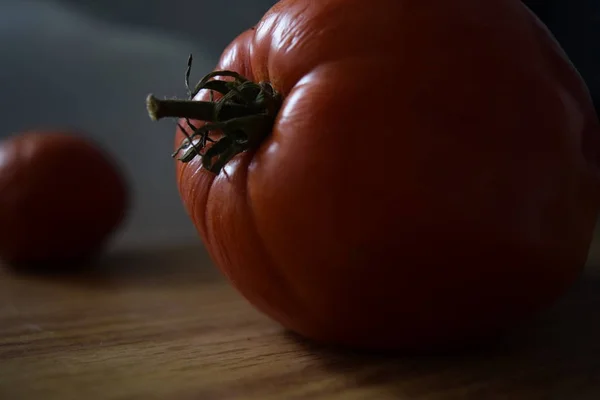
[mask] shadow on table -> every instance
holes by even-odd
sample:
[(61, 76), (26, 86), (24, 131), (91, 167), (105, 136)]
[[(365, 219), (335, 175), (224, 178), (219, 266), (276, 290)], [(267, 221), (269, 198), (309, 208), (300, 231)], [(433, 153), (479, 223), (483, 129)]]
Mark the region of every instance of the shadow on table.
[(137, 250), (121, 250), (99, 256), (91, 261), (75, 261), (71, 264), (32, 266), (4, 267), (10, 273), (24, 279), (39, 279), (54, 280), (65, 283), (98, 287), (119, 285), (119, 286), (168, 284), (211, 281), (223, 279), (221, 274), (211, 261), (205, 249), (201, 246), (183, 246), (159, 249)]
[(402, 356), (335, 350), (306, 341), (293, 334), (289, 334), (292, 339), (311, 353), (317, 355), (324, 369), (339, 376), (340, 383), (336, 390), (348, 390), (369, 387), (376, 388), (384, 398), (487, 399), (600, 399), (600, 298), (600, 276), (584, 275), (566, 296), (551, 309), (541, 315), (534, 321), (490, 342), (436, 356)]

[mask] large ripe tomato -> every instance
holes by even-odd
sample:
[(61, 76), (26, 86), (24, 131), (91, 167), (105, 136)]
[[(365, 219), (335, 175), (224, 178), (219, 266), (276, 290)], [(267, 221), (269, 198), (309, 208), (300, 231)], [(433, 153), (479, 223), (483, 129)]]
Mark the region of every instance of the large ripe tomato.
[[(481, 337), (513, 325), (555, 301), (579, 275), (585, 262), (599, 206), (600, 186), (598, 171), (599, 125), (585, 84), (550, 33), (519, 0), (438, 0), (416, 1), (380, 0), (281, 0), (251, 29), (238, 36), (224, 52), (216, 70), (232, 70), (253, 81), (270, 83), (283, 99), (272, 126), (259, 143), (234, 157), (216, 174), (203, 167), (201, 157), (187, 157), (176, 165), (180, 195), (214, 261), (237, 289), (256, 307), (290, 329), (315, 340), (359, 347), (421, 349)], [(191, 102), (148, 101), (153, 118), (168, 116), (199, 118), (209, 96), (203, 91)], [(232, 99), (227, 118), (214, 118), (230, 127), (229, 136), (241, 133), (226, 120), (244, 114)], [(175, 144), (179, 146), (184, 136), (179, 128)]]
[(127, 185), (120, 171), (110, 157), (95, 144), (78, 135), (68, 132), (48, 131), (30, 131), (9, 137), (0, 143), (0, 258), (18, 267), (53, 268), (75, 267), (74, 261), (80, 261), (95, 254), (119, 225), (125, 216), (128, 199)]

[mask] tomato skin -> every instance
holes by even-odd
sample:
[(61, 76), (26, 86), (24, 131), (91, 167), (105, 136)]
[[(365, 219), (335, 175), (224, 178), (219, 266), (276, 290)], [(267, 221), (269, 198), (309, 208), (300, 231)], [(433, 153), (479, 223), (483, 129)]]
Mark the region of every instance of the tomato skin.
[(78, 263), (94, 255), (101, 249), (105, 242), (124, 220), (128, 204), (128, 193), (127, 184), (113, 160), (95, 144), (69, 131), (32, 130), (8, 138), (0, 143), (0, 258), (16, 267), (61, 269), (67, 267), (76, 267)]
[[(231, 69), (253, 80), (268, 81), (286, 97), (272, 132), (257, 150), (237, 155), (217, 177), (202, 168), (200, 159), (176, 164), (180, 195), (214, 262), (248, 301), (287, 328), (318, 341), (365, 348), (425, 349), (478, 338), (512, 326), (553, 303), (579, 277), (586, 260), (600, 201), (598, 158), (600, 127), (584, 82), (545, 27), (518, 0), (495, 0), (483, 3), (477, 0), (444, 1), (282, 0), (274, 6), (255, 28), (243, 33), (224, 51), (216, 70)], [(176, 147), (184, 137), (177, 132)]]

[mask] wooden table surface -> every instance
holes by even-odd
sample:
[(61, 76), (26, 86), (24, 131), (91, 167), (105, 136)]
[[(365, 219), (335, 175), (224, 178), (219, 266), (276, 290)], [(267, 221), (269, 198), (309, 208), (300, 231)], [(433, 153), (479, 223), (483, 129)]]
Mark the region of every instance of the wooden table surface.
[(594, 245), (585, 275), (555, 307), (488, 348), (468, 353), (431, 357), (406, 357), (347, 353), (312, 345), (286, 332), (254, 310), (228, 286), (199, 247), (111, 255), (85, 276), (48, 277), (16, 275), (6, 270), (0, 272), (0, 399), (262, 399), (551, 399), (561, 400), (600, 399), (600, 267), (600, 245)]

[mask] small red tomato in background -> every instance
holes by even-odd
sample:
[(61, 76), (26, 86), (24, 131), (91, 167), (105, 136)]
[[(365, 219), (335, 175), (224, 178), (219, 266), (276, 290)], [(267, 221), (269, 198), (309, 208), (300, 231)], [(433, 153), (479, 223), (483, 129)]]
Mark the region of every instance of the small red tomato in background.
[(74, 261), (84, 260), (101, 250), (106, 241), (124, 219), (128, 202), (127, 184), (118, 167), (98, 145), (74, 133), (58, 131), (30, 131), (9, 137), (0, 143), (0, 259), (14, 265), (40, 266), (48, 264), (59, 266), (72, 265)]

